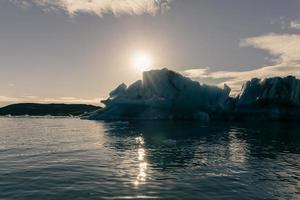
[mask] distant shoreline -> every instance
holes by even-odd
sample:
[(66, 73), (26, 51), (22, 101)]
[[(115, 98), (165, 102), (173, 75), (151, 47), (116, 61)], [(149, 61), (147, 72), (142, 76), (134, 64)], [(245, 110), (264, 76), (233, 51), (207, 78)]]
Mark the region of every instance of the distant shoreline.
[(98, 106), (83, 104), (59, 104), (53, 103), (49, 104), (33, 103), (19, 103), (17, 104), (13, 104), (5, 106), (0, 108), (0, 116), (15, 116), (26, 117), (24, 116), (41, 117), (46, 116), (53, 117), (51, 116), (58, 117), (79, 116), (96, 111), (97, 110), (102, 109), (100, 108), (102, 107)]

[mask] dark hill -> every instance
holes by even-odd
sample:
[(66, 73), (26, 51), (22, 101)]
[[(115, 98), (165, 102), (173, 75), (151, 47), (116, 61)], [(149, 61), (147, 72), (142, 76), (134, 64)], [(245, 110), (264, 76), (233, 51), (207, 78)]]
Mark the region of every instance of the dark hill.
[(71, 115), (74, 116), (78, 116), (87, 113), (92, 112), (101, 108), (101, 107), (91, 105), (79, 104), (48, 104), (26, 103), (21, 103), (19, 104), (14, 104), (10, 105), (0, 108), (0, 115), (5, 115), (20, 116), (22, 115), (39, 116), (49, 115), (54, 116), (67, 116)]

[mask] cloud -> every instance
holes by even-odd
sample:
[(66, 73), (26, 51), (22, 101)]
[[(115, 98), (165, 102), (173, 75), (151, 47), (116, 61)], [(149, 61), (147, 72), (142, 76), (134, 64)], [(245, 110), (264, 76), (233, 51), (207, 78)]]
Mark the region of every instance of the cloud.
[(17, 98), (4, 96), (0, 96), (0, 103), (4, 103), (13, 102), (19, 100)]
[(290, 28), (300, 30), (300, 19), (298, 19), (291, 21), (290, 24)]
[(130, 15), (138, 15), (147, 13), (153, 15), (154, 15), (159, 11), (163, 11), (170, 8), (169, 7), (171, 0), (10, 0), (11, 2), (21, 6), (35, 5), (42, 7), (45, 10), (52, 10), (58, 9), (66, 11), (69, 15), (74, 15), (77, 13), (83, 12), (93, 14), (100, 16), (106, 13), (112, 13), (115, 15), (129, 14)]
[(8, 1), (18, 6), (23, 9), (28, 9), (30, 6), (31, 5), (29, 1), (23, 0), (10, 0)]
[(87, 99), (82, 98), (70, 97), (62, 97), (58, 98), (47, 98), (41, 99), (41, 102), (46, 103), (64, 103), (81, 104), (100, 104), (100, 101), (103, 99), (99, 98)]
[(267, 51), (272, 55), (276, 57), (275, 61), (279, 64), (292, 64), (299, 63), (300, 61), (300, 35), (298, 34), (283, 34), (281, 35), (273, 33), (272, 33), (265, 35), (256, 37), (248, 38), (241, 41), (241, 46), (243, 47), (247, 46), (251, 46), (256, 48), (265, 50)]
[(232, 88), (232, 95), (236, 94), (241, 90), (242, 84), (253, 77), (264, 78), (276, 76), (285, 76), (292, 75), (300, 78), (300, 35), (292, 34), (286, 34), (280, 35), (271, 33), (266, 35), (255, 37), (245, 39), (241, 41), (241, 47), (249, 46), (265, 50), (275, 57), (275, 63), (271, 66), (267, 66), (252, 70), (248, 71), (212, 71), (208, 68), (192, 69), (184, 71), (183, 74), (195, 80), (202, 82), (215, 83), (221, 87), (224, 83), (228, 85)]

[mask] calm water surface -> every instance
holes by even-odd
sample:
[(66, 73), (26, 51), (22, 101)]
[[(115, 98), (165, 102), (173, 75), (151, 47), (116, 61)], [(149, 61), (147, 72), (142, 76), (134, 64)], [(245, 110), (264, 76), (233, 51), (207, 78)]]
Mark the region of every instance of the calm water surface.
[(40, 199), (44, 200), (53, 199), (83, 200), (90, 199), (261, 199), (300, 199), (300, 124), (284, 123), (231, 124), (227, 123), (171, 122), (99, 122), (68, 118), (0, 118), (0, 199), (29, 200)]

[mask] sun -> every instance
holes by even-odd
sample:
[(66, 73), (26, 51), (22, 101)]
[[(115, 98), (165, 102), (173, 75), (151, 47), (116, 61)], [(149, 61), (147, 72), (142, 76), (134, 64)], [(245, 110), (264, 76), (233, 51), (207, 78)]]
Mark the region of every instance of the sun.
[(152, 66), (152, 59), (150, 55), (146, 53), (138, 53), (134, 55), (133, 59), (134, 67), (138, 70), (142, 72), (145, 71), (149, 70)]

